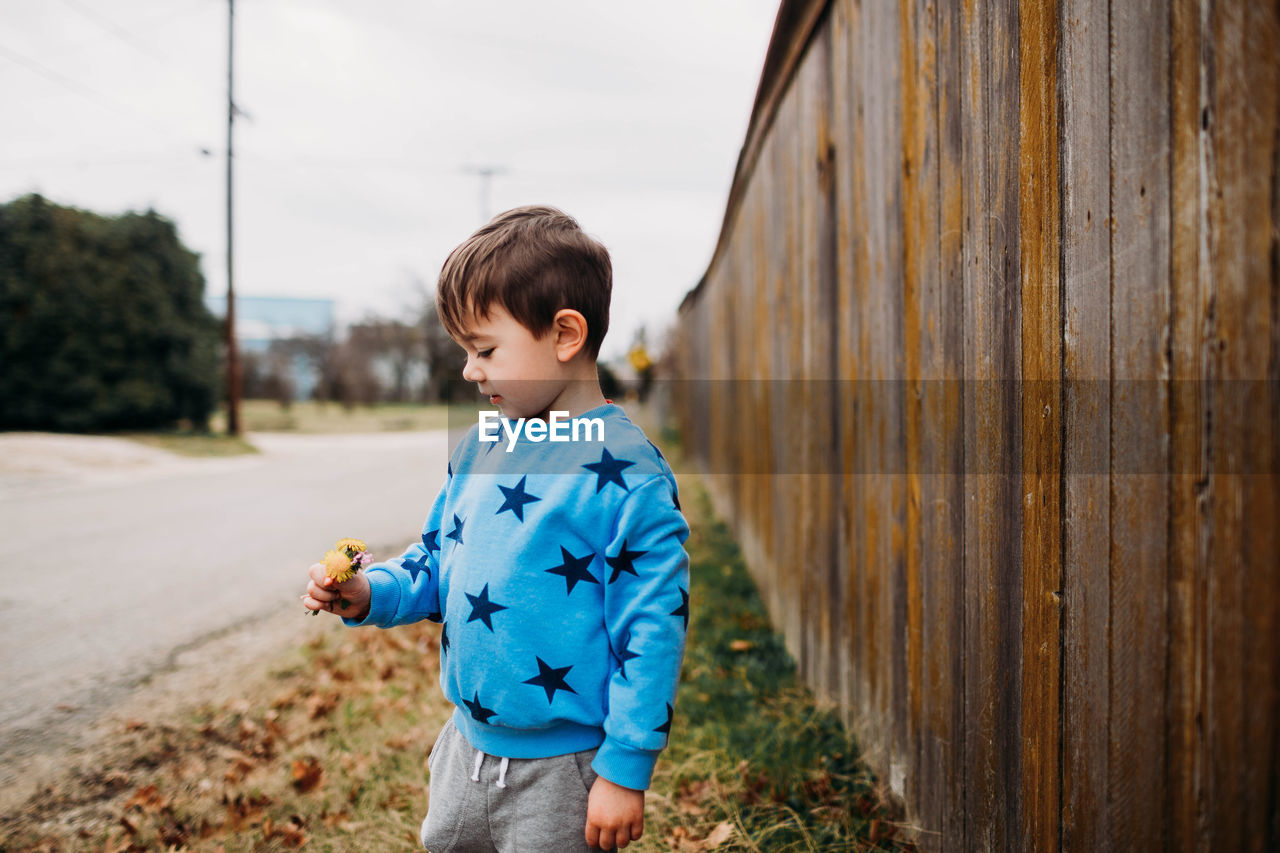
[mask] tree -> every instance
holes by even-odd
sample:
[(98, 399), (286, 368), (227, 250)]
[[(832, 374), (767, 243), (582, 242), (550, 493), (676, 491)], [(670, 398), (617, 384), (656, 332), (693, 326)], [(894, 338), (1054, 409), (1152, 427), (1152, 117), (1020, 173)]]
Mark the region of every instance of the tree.
[(468, 400), (475, 398), (474, 386), (461, 380), (461, 372), (465, 363), (465, 353), (449, 335), (440, 320), (436, 305), (434, 292), (420, 279), (414, 279), (412, 286), (416, 297), (416, 304), (412, 310), (417, 316), (424, 343), (428, 377), (424, 396), (428, 402), (453, 402), (459, 399)]
[(372, 364), (381, 364), (390, 375), (390, 389), (383, 389), (380, 382), (378, 396), (396, 402), (409, 402), (412, 396), (409, 386), (409, 380), (416, 367), (420, 370), (425, 366), (425, 342), (422, 328), (417, 325), (409, 325), (396, 320), (381, 319), (371, 317), (351, 327), (348, 332), (348, 340), (352, 348), (370, 362), (369, 369), (376, 377), (377, 371)]
[(0, 401), (0, 428), (76, 431), (170, 426), (184, 420), (203, 428), (219, 399), (219, 323), (203, 304), (204, 282), (197, 255), (182, 245), (173, 223), (153, 211), (109, 217), (51, 203), (38, 195), (28, 195), (0, 207)]

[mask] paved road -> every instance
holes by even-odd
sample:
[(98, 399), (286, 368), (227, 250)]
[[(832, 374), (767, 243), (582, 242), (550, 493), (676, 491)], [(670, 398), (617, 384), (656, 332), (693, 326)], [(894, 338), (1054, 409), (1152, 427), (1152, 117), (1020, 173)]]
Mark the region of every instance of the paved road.
[(35, 749), (53, 721), (67, 716), (69, 709), (103, 707), (202, 638), (278, 610), (303, 592), (306, 567), (343, 535), (365, 538), (378, 558), (391, 557), (414, 539), (444, 476), (448, 451), (445, 431), (361, 436), (255, 436), (261, 456), (116, 468), (106, 476), (59, 471), (55, 477), (0, 468), (0, 658), (6, 688), (0, 692), (0, 757)]

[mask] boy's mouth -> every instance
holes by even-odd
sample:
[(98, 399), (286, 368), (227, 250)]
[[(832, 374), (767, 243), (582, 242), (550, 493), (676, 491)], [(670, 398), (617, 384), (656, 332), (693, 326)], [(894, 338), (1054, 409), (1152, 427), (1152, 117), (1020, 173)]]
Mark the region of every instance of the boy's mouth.
[(497, 405), (501, 403), (502, 399), (501, 395), (494, 394), (489, 396), (489, 401), (491, 405)]

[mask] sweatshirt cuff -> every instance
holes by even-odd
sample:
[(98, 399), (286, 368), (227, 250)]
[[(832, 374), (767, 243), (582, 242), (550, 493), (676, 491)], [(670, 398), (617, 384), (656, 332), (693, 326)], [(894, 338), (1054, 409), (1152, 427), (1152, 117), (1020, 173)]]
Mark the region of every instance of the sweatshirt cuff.
[(343, 617), (343, 622), (347, 625), (353, 627), (372, 625), (380, 627), (388, 627), (392, 624), (399, 605), (400, 589), (391, 573), (377, 567), (372, 567), (365, 573), (370, 586), (370, 609), (364, 620), (356, 620)]
[(652, 775), (659, 755), (659, 751), (640, 750), (622, 744), (607, 737), (598, 750), (591, 766), (599, 775), (620, 786), (636, 790), (645, 790), (649, 788)]

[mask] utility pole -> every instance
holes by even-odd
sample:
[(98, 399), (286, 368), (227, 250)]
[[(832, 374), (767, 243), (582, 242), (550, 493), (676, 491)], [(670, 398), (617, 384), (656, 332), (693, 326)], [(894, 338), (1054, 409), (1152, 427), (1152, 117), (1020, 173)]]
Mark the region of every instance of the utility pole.
[(232, 436), (241, 436), (240, 410), (241, 373), (235, 326), (234, 256), (233, 247), (233, 131), (236, 111), (233, 86), (234, 54), (234, 0), (228, 0), (228, 12), (227, 122), (226, 171), (226, 266), (227, 276), (226, 319), (228, 432)]
[(495, 166), (464, 166), (464, 172), (480, 176), (480, 201), (481, 223), (487, 223), (492, 217), (490, 206), (490, 187), (492, 176), (506, 174), (506, 168)]

